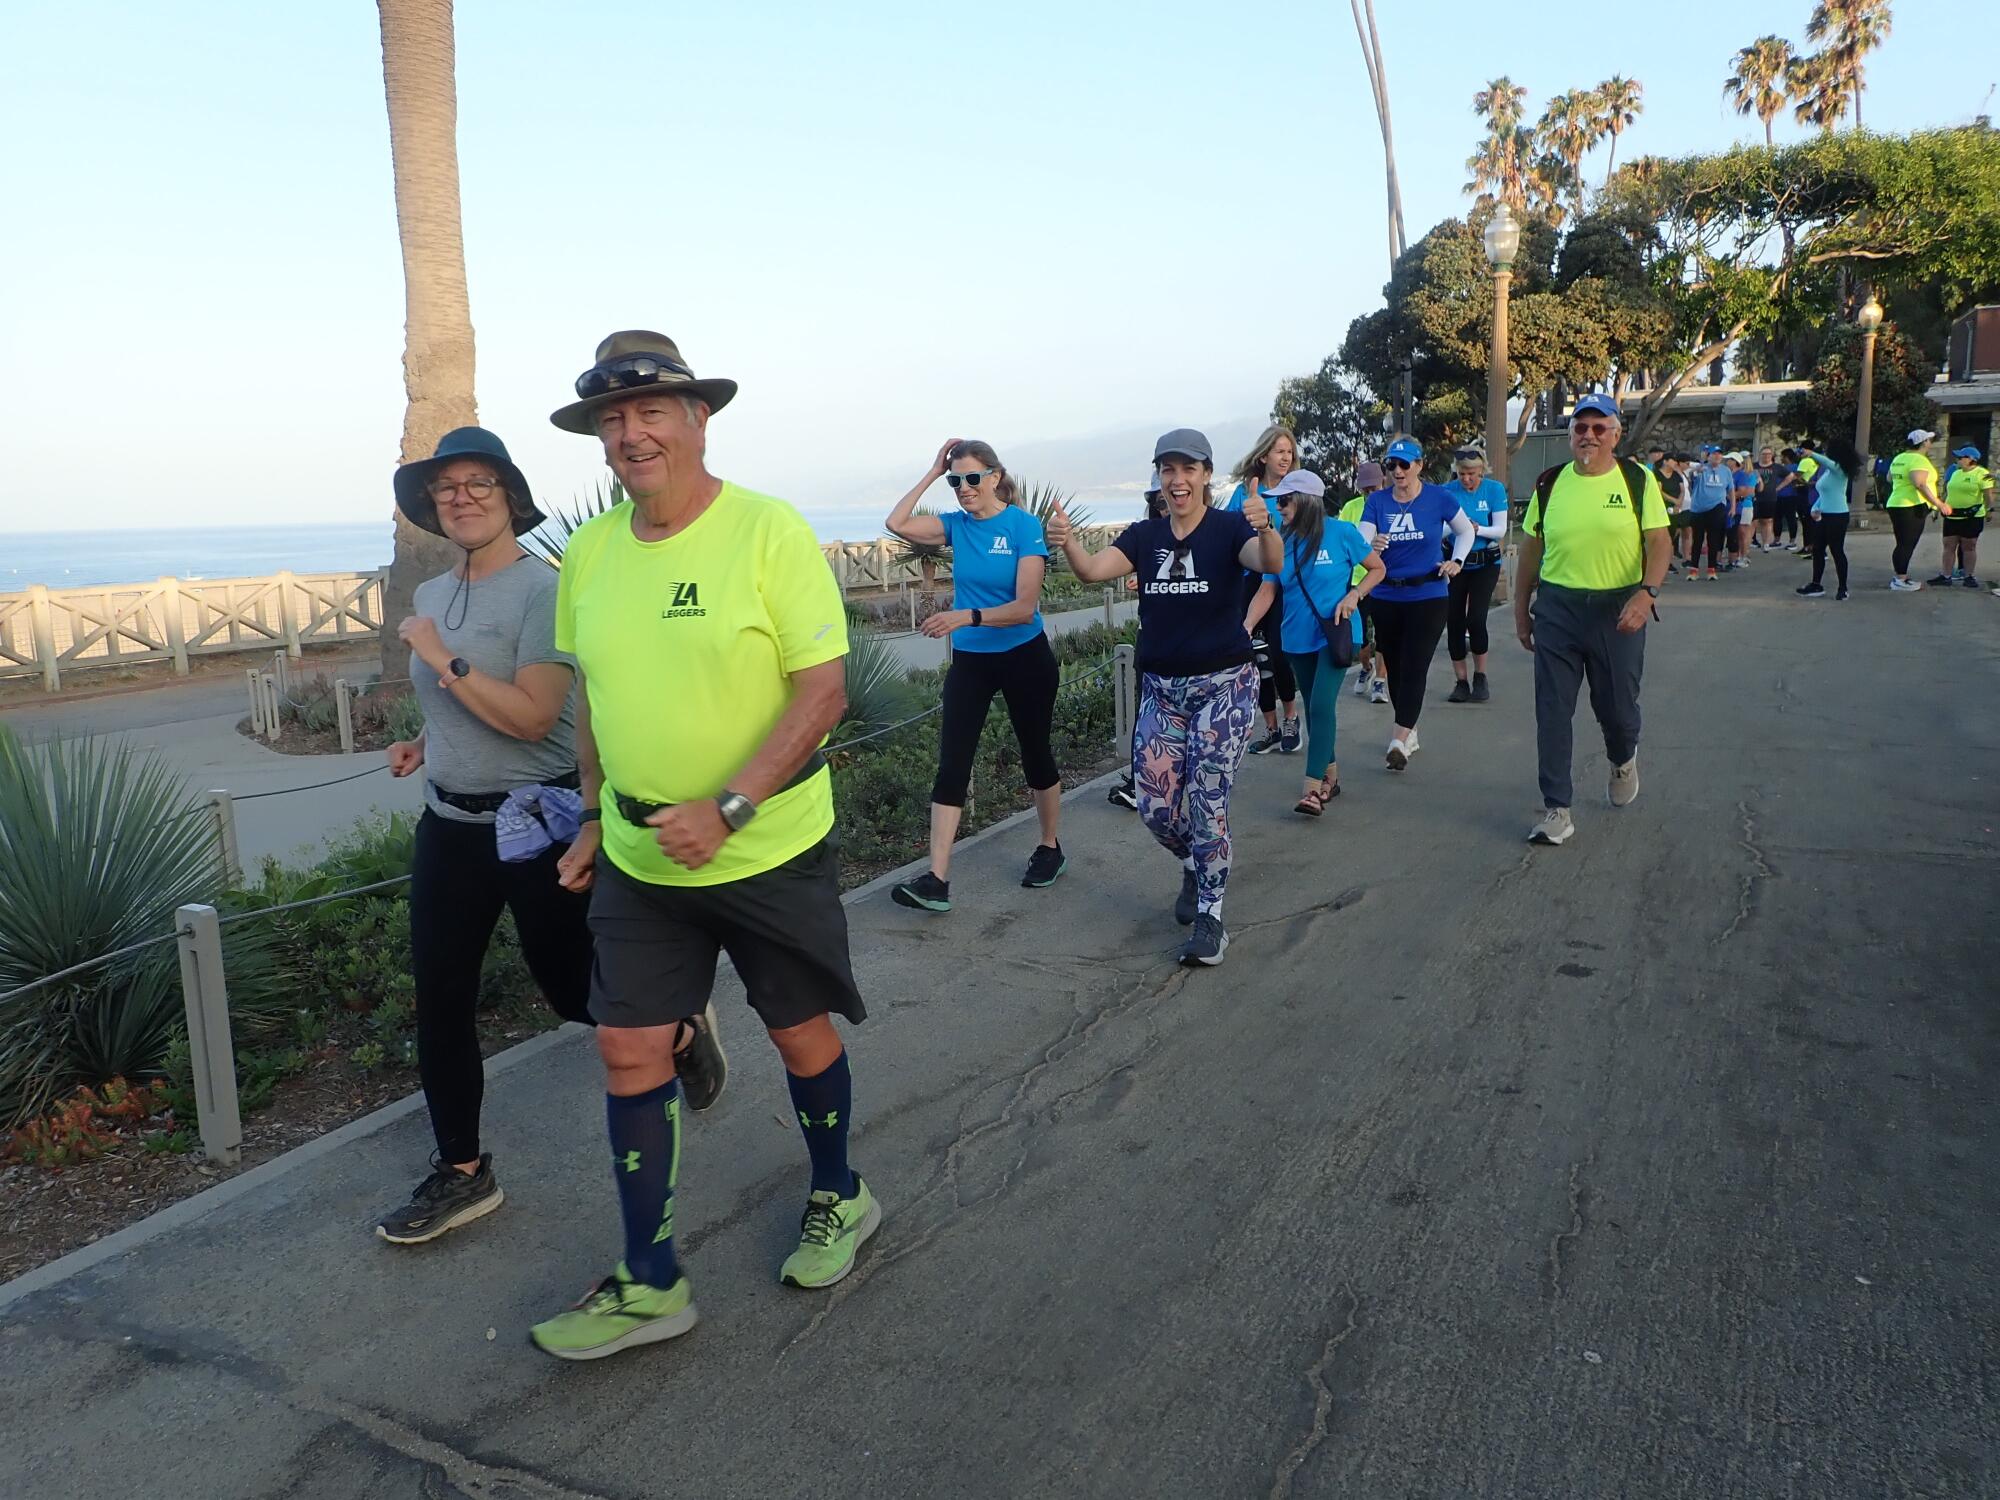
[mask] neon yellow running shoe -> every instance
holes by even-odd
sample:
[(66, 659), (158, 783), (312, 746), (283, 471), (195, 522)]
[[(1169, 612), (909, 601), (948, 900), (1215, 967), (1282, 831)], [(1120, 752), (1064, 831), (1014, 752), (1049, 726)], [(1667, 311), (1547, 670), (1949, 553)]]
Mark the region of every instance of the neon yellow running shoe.
[(859, 1246), (876, 1230), (882, 1217), (879, 1203), (857, 1172), (855, 1194), (845, 1199), (831, 1191), (813, 1191), (803, 1217), (799, 1248), (783, 1263), (780, 1280), (787, 1285), (807, 1289), (832, 1286), (851, 1272)]
[(688, 1279), (683, 1275), (672, 1288), (663, 1290), (632, 1280), (623, 1262), (572, 1308), (532, 1327), (530, 1336), (535, 1346), (560, 1359), (587, 1360), (605, 1357), (631, 1347), (671, 1339), (691, 1330), (699, 1320)]

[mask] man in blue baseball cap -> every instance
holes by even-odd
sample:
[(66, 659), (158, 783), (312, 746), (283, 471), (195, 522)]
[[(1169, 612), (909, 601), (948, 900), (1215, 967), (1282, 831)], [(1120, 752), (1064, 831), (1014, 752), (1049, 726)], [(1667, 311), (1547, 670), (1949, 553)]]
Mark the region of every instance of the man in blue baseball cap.
[(1559, 846), (1572, 836), (1572, 728), (1578, 693), (1586, 678), (1610, 763), (1609, 798), (1614, 807), (1628, 806), (1638, 795), (1639, 698), (1646, 630), (1671, 558), (1667, 516), (1656, 477), (1639, 462), (1616, 453), (1622, 422), (1616, 401), (1599, 393), (1578, 400), (1569, 427), (1572, 460), (1539, 476), (1525, 514), (1515, 601), (1517, 635), (1534, 656), (1538, 760), (1544, 814), (1529, 835), (1531, 843)]

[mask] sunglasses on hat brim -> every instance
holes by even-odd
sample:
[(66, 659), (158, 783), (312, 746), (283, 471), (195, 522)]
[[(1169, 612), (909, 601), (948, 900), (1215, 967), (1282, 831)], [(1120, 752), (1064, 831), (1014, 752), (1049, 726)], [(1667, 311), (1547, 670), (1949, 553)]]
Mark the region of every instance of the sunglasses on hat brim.
[(694, 380), (693, 372), (686, 366), (661, 354), (636, 354), (599, 364), (579, 376), (574, 384), (578, 398), (587, 400), (616, 390), (640, 390), (663, 384), (676, 384)]

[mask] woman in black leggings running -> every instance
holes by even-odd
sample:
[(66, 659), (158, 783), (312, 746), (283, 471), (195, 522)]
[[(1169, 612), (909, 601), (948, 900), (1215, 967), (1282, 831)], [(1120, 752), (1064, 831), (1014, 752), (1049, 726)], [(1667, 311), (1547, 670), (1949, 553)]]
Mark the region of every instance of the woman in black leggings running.
[[(1456, 681), (1448, 702), (1487, 702), (1491, 696), (1487, 675), (1489, 640), (1487, 618), (1502, 566), (1501, 549), (1508, 531), (1509, 501), (1505, 487), (1488, 476), (1484, 456), (1476, 449), (1462, 449), (1453, 456), (1457, 484), (1446, 488), (1472, 521), (1477, 539), (1459, 574), (1450, 580), (1446, 642)], [(1471, 658), (1471, 675), (1468, 681), (1468, 653)]]
[[(1047, 564), (1047, 546), (1040, 523), (1015, 505), (1016, 487), (993, 449), (982, 441), (953, 439), (942, 446), (930, 468), (893, 509), (885, 524), (888, 531), (914, 544), (948, 546), (953, 554), (953, 608), (928, 617), (921, 630), (933, 639), (950, 635), (952, 650), (943, 688), (938, 769), (930, 801), (930, 870), (893, 887), (893, 901), (932, 913), (950, 911), (949, 872), (951, 850), (962, 818), (976, 747), (996, 692), (1005, 699), (1038, 817), (1041, 835), (1021, 884), (1032, 889), (1051, 886), (1067, 866), (1059, 841), (1061, 778), (1051, 747), (1051, 726), (1060, 673), (1037, 607)], [(938, 478), (945, 478), (957, 497), (958, 509), (941, 515), (917, 515), (918, 501)]]

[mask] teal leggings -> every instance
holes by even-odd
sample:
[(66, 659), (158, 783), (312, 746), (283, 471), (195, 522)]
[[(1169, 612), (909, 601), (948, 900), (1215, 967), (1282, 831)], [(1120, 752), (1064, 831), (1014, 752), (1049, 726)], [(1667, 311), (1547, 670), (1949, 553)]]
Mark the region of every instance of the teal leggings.
[(1306, 655), (1287, 653), (1303, 700), (1307, 734), (1306, 749), (1307, 753), (1306, 768), (1309, 774), (1323, 777), (1327, 767), (1336, 761), (1337, 712), (1346, 669), (1333, 663), (1329, 649), (1323, 646), (1318, 652)]

